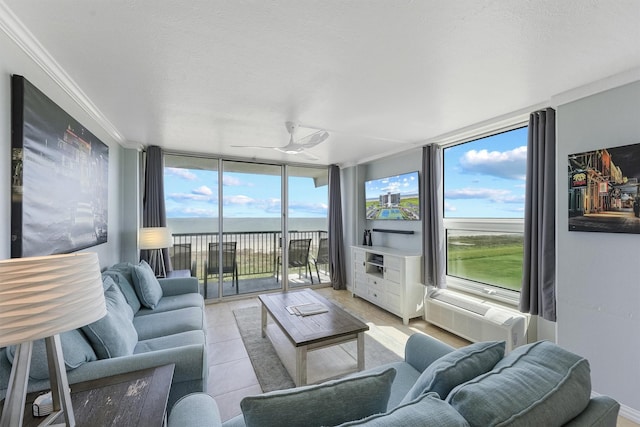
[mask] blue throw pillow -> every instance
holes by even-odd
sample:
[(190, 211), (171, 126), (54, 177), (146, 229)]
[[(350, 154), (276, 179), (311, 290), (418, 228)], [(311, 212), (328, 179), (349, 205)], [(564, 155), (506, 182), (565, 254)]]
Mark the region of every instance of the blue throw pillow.
[(163, 295), (162, 289), (153, 271), (146, 261), (142, 260), (139, 264), (134, 266), (132, 274), (135, 290), (141, 303), (148, 308), (154, 309), (157, 305)]
[(400, 426), (423, 427), (445, 426), (448, 427), (468, 427), (469, 425), (463, 417), (448, 404), (440, 399), (437, 393), (427, 393), (412, 401), (401, 405), (386, 413), (373, 415), (361, 420), (348, 422), (340, 425), (339, 427), (356, 426), (377, 427)]
[(415, 399), (423, 393), (436, 392), (444, 400), (453, 388), (491, 370), (504, 355), (505, 341), (491, 341), (489, 342), (480, 342), (458, 349), (439, 358), (426, 368), (401, 402), (406, 403)]
[[(80, 330), (72, 330), (60, 334), (60, 339), (62, 348), (66, 371), (72, 370), (88, 362), (97, 360), (96, 354), (84, 335)], [(46, 352), (46, 347), (44, 339), (34, 341), (29, 377), (35, 380), (43, 380), (49, 378), (48, 363)], [(10, 363), (13, 363), (16, 346), (9, 346), (6, 350), (6, 356)]]
[(83, 327), (82, 330), (90, 341), (95, 352), (99, 359), (104, 359), (122, 356), (131, 355), (138, 341), (138, 336), (131, 319), (133, 317), (131, 308), (125, 299), (119, 287), (110, 280), (105, 284), (109, 287), (104, 292), (107, 313), (103, 318)]
[(141, 305), (133, 284), (133, 279), (132, 274), (134, 265), (130, 263), (120, 263), (112, 266), (103, 272), (103, 278), (106, 276), (110, 276), (120, 288), (127, 301), (132, 308), (134, 314), (140, 310)]
[(455, 388), (446, 399), (472, 426), (504, 425), (515, 426), (533, 425), (537, 426), (564, 425), (583, 411), (589, 403), (591, 388), (589, 362), (585, 359), (549, 342), (541, 341), (515, 349), (495, 366), (493, 370)]
[(370, 375), (351, 377), (339, 380), (331, 381), (320, 384), (270, 392), (262, 395), (245, 397), (240, 404), (244, 418), (247, 427), (298, 427), (331, 426), (340, 424), (344, 422), (363, 418), (373, 414), (385, 412), (390, 394), (391, 386), (396, 374), (395, 369), (390, 368), (382, 372)]

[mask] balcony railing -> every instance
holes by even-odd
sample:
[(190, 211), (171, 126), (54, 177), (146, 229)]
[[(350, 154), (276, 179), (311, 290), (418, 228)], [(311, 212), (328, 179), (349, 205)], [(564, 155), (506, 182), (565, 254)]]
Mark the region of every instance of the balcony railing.
[[(268, 231), (264, 232), (251, 231), (245, 232), (222, 233), (222, 242), (236, 242), (236, 261), (238, 268), (238, 276), (248, 278), (275, 276), (277, 260), (281, 254), (281, 246), (282, 233), (278, 231)], [(209, 244), (219, 242), (219, 233), (212, 232), (210, 233), (195, 233), (173, 234), (173, 246), (170, 250), (173, 269), (178, 270), (189, 269), (201, 282), (205, 277), (205, 264), (208, 258)], [(320, 238), (327, 238), (327, 231), (321, 230), (313, 231), (292, 231), (288, 233), (289, 240), (298, 239), (312, 239), (309, 254), (312, 258), (317, 254)]]

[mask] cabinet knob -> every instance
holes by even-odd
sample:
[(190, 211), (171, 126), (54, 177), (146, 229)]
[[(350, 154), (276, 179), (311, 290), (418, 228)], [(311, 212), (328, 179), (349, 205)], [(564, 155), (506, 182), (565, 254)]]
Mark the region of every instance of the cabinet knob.
[(366, 266), (366, 263), (364, 262), (361, 264), (364, 266)]

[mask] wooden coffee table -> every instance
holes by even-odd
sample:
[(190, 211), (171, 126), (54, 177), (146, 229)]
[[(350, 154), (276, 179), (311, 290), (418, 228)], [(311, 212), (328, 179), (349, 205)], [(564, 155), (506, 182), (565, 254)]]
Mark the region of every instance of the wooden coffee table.
[[(131, 372), (70, 385), (72, 404), (77, 427), (112, 426), (133, 426), (158, 427), (166, 425), (166, 414), (168, 398), (174, 370), (174, 364), (168, 365)], [(32, 404), (34, 400), (40, 393), (29, 393), (27, 397), (23, 426), (37, 426), (45, 419), (32, 416)], [(54, 422), (64, 422), (60, 414)]]
[[(364, 333), (370, 328), (366, 324), (312, 290), (302, 290), (260, 295), (262, 306), (262, 334), (263, 338), (267, 336), (267, 312), (279, 328), (286, 336), (291, 344), (295, 349), (295, 366), (291, 370), (278, 350), (274, 342), (275, 349), (292, 376), (296, 386), (307, 385), (307, 352), (314, 350), (344, 343), (353, 340), (357, 340), (357, 366), (355, 370), (360, 371), (364, 369)], [(327, 307), (327, 312), (305, 316), (301, 316), (290, 313), (286, 307), (300, 305), (307, 303), (320, 303)]]

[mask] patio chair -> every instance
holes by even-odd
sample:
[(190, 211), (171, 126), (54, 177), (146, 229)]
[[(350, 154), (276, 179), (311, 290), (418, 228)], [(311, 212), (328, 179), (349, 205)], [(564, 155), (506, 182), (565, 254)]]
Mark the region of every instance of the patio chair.
[(196, 278), (196, 263), (195, 259), (192, 263), (191, 243), (178, 243), (169, 248), (169, 255), (171, 260), (171, 264), (174, 271), (179, 270), (189, 270), (191, 276)]
[[(232, 274), (233, 279), (232, 284), (236, 289), (236, 294), (239, 294), (238, 283), (238, 268), (236, 258), (236, 242), (222, 242), (222, 274)], [(209, 247), (207, 259), (205, 262), (204, 292), (205, 300), (207, 297), (207, 287), (208, 277), (211, 275), (218, 275), (220, 271), (219, 267), (219, 243), (215, 242), (216, 243), (209, 243)]]
[[(303, 267), (305, 267), (305, 276), (308, 271), (311, 282), (313, 285), (313, 280), (311, 266), (309, 258), (309, 254), (311, 239), (294, 239), (289, 241), (288, 254), (288, 268), (298, 268), (299, 270)], [(281, 262), (282, 262), (281, 257), (278, 257), (278, 261), (276, 265), (276, 281), (278, 281), (279, 269)]]
[(329, 265), (329, 253), (328, 238), (321, 238), (319, 242), (318, 252), (316, 256), (313, 260), (316, 270), (319, 284), (321, 282), (318, 266), (319, 264), (324, 265)]

